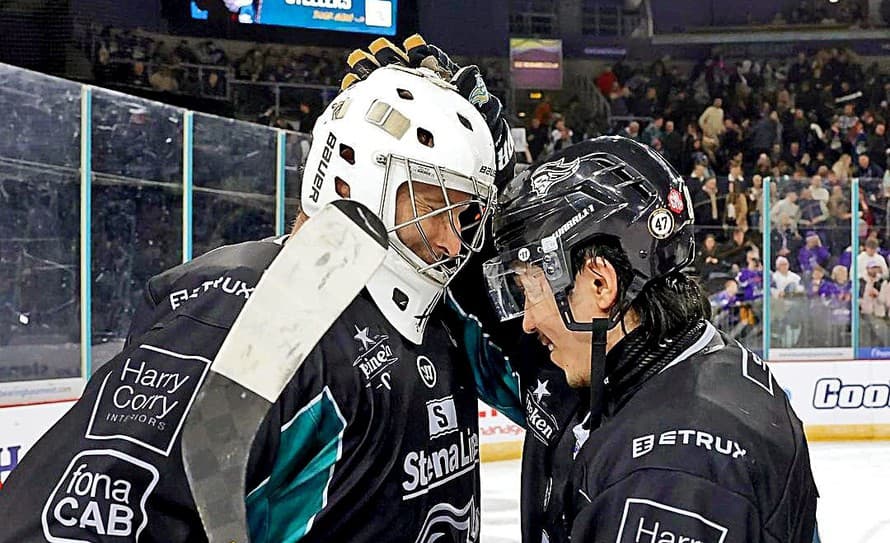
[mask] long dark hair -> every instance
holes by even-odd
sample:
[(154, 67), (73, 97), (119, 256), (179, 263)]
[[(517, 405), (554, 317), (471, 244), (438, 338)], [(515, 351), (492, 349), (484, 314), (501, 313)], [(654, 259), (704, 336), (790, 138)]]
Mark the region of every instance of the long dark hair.
[(674, 272), (651, 280), (633, 301), (625, 301), (626, 289), (634, 277), (634, 271), (628, 258), (618, 239), (612, 236), (599, 236), (572, 252), (573, 274), (579, 272), (590, 258), (602, 257), (616, 269), (619, 283), (619, 295), (613, 316), (623, 319), (623, 313), (630, 309), (634, 311), (640, 320), (640, 327), (647, 332), (647, 341), (651, 344), (657, 343), (668, 337), (674, 336), (686, 328), (702, 319), (711, 319), (711, 304), (696, 279), (680, 271)]

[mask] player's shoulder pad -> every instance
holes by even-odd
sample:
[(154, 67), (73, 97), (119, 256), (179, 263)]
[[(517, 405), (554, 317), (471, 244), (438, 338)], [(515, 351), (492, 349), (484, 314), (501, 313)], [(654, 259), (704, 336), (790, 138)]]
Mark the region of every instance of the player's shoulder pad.
[(184, 315), (214, 326), (229, 328), (255, 288), (265, 270), (282, 248), (283, 238), (270, 238), (262, 241), (253, 241), (220, 247), (160, 274), (150, 279), (149, 288), (158, 314), (157, 322)]

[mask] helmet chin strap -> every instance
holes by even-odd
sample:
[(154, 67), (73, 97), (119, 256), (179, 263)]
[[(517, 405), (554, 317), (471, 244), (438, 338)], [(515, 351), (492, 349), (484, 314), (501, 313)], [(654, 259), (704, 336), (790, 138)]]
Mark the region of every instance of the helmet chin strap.
[(604, 391), (606, 356), (606, 342), (607, 332), (610, 327), (611, 321), (607, 318), (594, 318), (591, 323), (592, 333), (590, 364), (590, 430), (592, 431), (600, 425), (605, 402)]
[(606, 358), (607, 332), (614, 325), (617, 318), (624, 314), (620, 311), (612, 318), (593, 318), (590, 323), (579, 323), (574, 319), (566, 291), (562, 290), (555, 294), (555, 299), (565, 325), (570, 331), (583, 332), (591, 332), (592, 336), (590, 362), (590, 406), (589, 427), (591, 431), (595, 429), (600, 425), (605, 404), (604, 389)]

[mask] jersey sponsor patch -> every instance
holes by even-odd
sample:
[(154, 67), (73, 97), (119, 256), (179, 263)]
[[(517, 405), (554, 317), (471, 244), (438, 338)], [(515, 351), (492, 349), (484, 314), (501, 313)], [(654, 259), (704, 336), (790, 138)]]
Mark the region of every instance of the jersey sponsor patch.
[(154, 466), (118, 451), (110, 450), (88, 450), (80, 453), (73, 459), (47, 501), (42, 512), (42, 525), (45, 538), (52, 543), (85, 543), (100, 540), (104, 542), (137, 542), (148, 521), (145, 504), (159, 480), (159, 472)]
[(659, 435), (649, 434), (632, 439), (632, 457), (636, 459), (649, 454), (657, 447), (694, 446), (735, 458), (745, 457), (747, 451), (740, 446), (738, 442), (700, 430), (684, 429), (665, 431)]
[(430, 438), (438, 437), (458, 430), (458, 425), (456, 409), (453, 396), (448, 396), (441, 399), (426, 402), (427, 409)]
[(554, 416), (543, 406), (542, 400), (546, 397), (551, 395), (547, 387), (549, 380), (542, 381), (537, 380), (537, 385), (534, 389), (530, 388), (526, 392), (525, 404), (527, 428), (536, 438), (544, 444), (548, 444), (559, 430), (559, 426)]
[(615, 543), (721, 543), (725, 541), (728, 529), (695, 512), (650, 500), (637, 498), (627, 498), (620, 526)]
[(178, 353), (150, 345), (143, 344), (126, 359), (120, 368), (109, 373), (103, 381), (95, 402), (85, 435), (89, 439), (101, 440), (120, 439), (128, 441), (165, 456), (169, 455), (190, 406), (209, 369), (211, 361), (203, 357)]
[(183, 289), (171, 292), (169, 296), (169, 300), (172, 310), (176, 310), (181, 306), (190, 300), (196, 299), (203, 294), (211, 290), (221, 290), (223, 293), (238, 297), (242, 297), (245, 301), (249, 298), (256, 285), (249, 285), (244, 281), (235, 279), (227, 275), (223, 275), (213, 280), (205, 281), (198, 286), (191, 289)]
[(448, 441), (436, 441), (444, 444), (441, 448), (434, 450), (421, 449), (409, 452), (404, 456), (403, 467), (406, 478), (402, 483), (402, 487), (405, 492), (402, 499), (406, 501), (428, 493), (430, 489), (436, 488), (475, 470), (479, 460), (479, 441), (478, 434), (469, 429), (456, 433), (456, 438), (450, 438), (452, 442), (449, 446)]
[(361, 343), (361, 350), (353, 362), (353, 366), (358, 369), (363, 377), (367, 382), (366, 387), (371, 387), (371, 381), (379, 377), (379, 382), (375, 388), (385, 387), (390, 390), (390, 373), (386, 370), (392, 365), (399, 361), (388, 342), (389, 338), (387, 334), (372, 334), (369, 327), (354, 326), (356, 333), (353, 337), (356, 341)]

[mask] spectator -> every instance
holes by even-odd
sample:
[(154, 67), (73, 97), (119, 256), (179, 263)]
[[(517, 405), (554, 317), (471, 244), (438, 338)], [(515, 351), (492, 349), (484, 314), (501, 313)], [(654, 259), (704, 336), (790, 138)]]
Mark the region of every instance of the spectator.
[(854, 107), (852, 103), (848, 103), (844, 105), (842, 114), (838, 119), (839, 128), (842, 133), (848, 132), (859, 120), (854, 111)]
[(713, 102), (701, 115), (698, 120), (706, 146), (714, 148), (718, 147), (720, 135), (725, 131), (724, 120), (724, 113), (722, 107), (722, 98), (715, 98)]
[(832, 192), (828, 204), (829, 214), (830, 218), (828, 223), (831, 227), (831, 231), (830, 238), (832, 247), (844, 247), (850, 242), (851, 236), (851, 220), (852, 216), (850, 200), (842, 186), (836, 185), (832, 187)]
[(829, 219), (827, 211), (827, 205), (823, 207), (823, 203), (813, 198), (811, 187), (806, 187), (801, 192), (801, 196), (798, 202), (801, 214), (799, 222), (799, 226), (819, 233), (826, 225)]
[(669, 120), (665, 122), (665, 129), (662, 141), (665, 154), (667, 158), (675, 168), (680, 169), (680, 160), (683, 148), (683, 140), (681, 135), (675, 131), (674, 121)]
[(886, 318), (888, 308), (890, 308), (890, 281), (885, 280), (884, 271), (887, 263), (879, 256), (874, 256), (867, 259), (865, 263), (865, 276), (859, 279), (860, 283), (860, 312), (864, 315)]
[(729, 227), (737, 227), (743, 231), (747, 231), (748, 227), (747, 217), (748, 213), (747, 198), (741, 187), (742, 183), (738, 181), (729, 181), (728, 192), (725, 201), (724, 226)]
[(748, 224), (755, 228), (761, 227), (760, 220), (763, 210), (763, 177), (755, 174), (751, 180), (751, 186), (747, 189), (748, 203)]
[(640, 141), (639, 123), (636, 121), (631, 121), (624, 130), (622, 135), (627, 138), (637, 141)]
[(835, 174), (841, 183), (846, 184), (852, 176), (852, 159), (850, 155), (844, 152), (832, 166), (832, 170)]
[(753, 301), (763, 296), (763, 270), (758, 251), (753, 249), (746, 254), (747, 266), (741, 270), (737, 278), (737, 281), (742, 293), (740, 297), (740, 301)]
[(876, 164), (871, 163), (869, 155), (863, 154), (858, 156), (858, 163), (853, 173), (854, 177), (869, 179), (882, 179), (885, 170)]
[[(750, 148), (754, 155), (766, 154), (770, 152), (773, 146), (778, 140), (778, 130), (779, 124), (775, 118), (774, 112), (764, 116), (754, 124), (751, 132), (750, 143)], [(764, 174), (763, 170), (757, 173)]]
[(708, 279), (713, 275), (725, 273), (729, 271), (730, 267), (728, 263), (721, 260), (721, 255), (718, 249), (714, 234), (707, 234), (704, 239), (696, 257), (695, 264), (696, 269), (704, 280)]
[(770, 221), (774, 227), (781, 227), (780, 217), (784, 215), (789, 218), (791, 227), (794, 231), (798, 231), (798, 222), (800, 218), (800, 208), (797, 203), (798, 199), (798, 194), (793, 191), (787, 191), (784, 198), (774, 205), (770, 213)]
[(828, 250), (822, 245), (821, 239), (816, 231), (808, 231), (805, 240), (805, 244), (800, 250), (798, 254), (798, 260), (799, 268), (802, 272), (807, 273), (811, 272), (816, 266), (826, 267), (831, 256)]
[(732, 232), (732, 238), (719, 249), (719, 256), (720, 260), (739, 269), (745, 266), (747, 261), (746, 256), (749, 251), (758, 249), (756, 245), (746, 239), (746, 231), (741, 228), (735, 228)]
[(600, 91), (604, 96), (608, 96), (613, 89), (615, 85), (619, 83), (618, 79), (611, 66), (606, 66), (603, 72), (596, 78), (595, 82)]
[(800, 166), (804, 156), (803, 152), (798, 141), (792, 141), (786, 150), (782, 152), (781, 159), (792, 168), (796, 168)]
[(549, 134), (546, 126), (542, 124), (540, 120), (536, 117), (532, 117), (530, 121), (530, 126), (527, 135), (528, 149), (535, 161), (540, 157), (547, 146), (549, 141)]
[(847, 268), (841, 265), (837, 265), (833, 267), (831, 277), (833, 285), (831, 285), (832, 289), (831, 296), (833, 301), (840, 305), (848, 306), (852, 298), (852, 289), (848, 274)]
[(574, 142), (572, 141), (573, 131), (567, 127), (564, 119), (559, 119), (554, 123), (554, 128), (551, 133), (551, 142), (553, 147), (553, 151), (558, 151), (570, 146)]
[(653, 86), (647, 86), (645, 94), (643, 98), (635, 102), (633, 106), (633, 112), (635, 116), (642, 117), (655, 117), (658, 113), (660, 108), (657, 93), (657, 88)]
[(738, 282), (734, 279), (729, 279), (725, 281), (723, 290), (716, 293), (711, 299), (712, 303), (718, 311), (725, 311), (730, 310), (736, 306), (740, 301), (738, 296), (739, 288)]
[(832, 290), (831, 286), (828, 280), (825, 279), (825, 270), (821, 267), (816, 267), (812, 270), (810, 280), (806, 287), (806, 294), (808, 298), (826, 298), (830, 297)]
[(776, 258), (776, 269), (771, 276), (771, 295), (774, 297), (782, 298), (790, 294), (804, 293), (804, 289), (801, 283), (801, 277), (790, 269), (790, 264), (787, 258), (780, 256)]
[(871, 163), (878, 165), (884, 165), (888, 164), (888, 148), (890, 148), (890, 140), (886, 133), (886, 122), (880, 121), (875, 124), (873, 133), (868, 136), (868, 149), (867, 153)]
[(718, 197), (718, 189), (716, 177), (708, 177), (702, 186), (700, 191), (696, 194), (694, 202), (695, 223), (704, 229), (715, 229), (722, 226), (722, 219), (725, 203), (726, 202)]
[(828, 206), (830, 195), (827, 189), (824, 189), (822, 177), (817, 174), (812, 176), (810, 183), (810, 191), (812, 199), (820, 202), (825, 212), (829, 211)]
[(880, 276), (884, 278), (888, 278), (888, 265), (886, 260), (879, 252), (879, 243), (875, 238), (866, 239), (864, 250), (857, 257), (857, 264), (859, 279), (865, 279), (867, 276), (867, 268), (870, 263), (880, 267)]
[(664, 125), (664, 118), (658, 114), (648, 125), (641, 136), (641, 142), (651, 146), (654, 139), (663, 140), (665, 133), (663, 129)]

